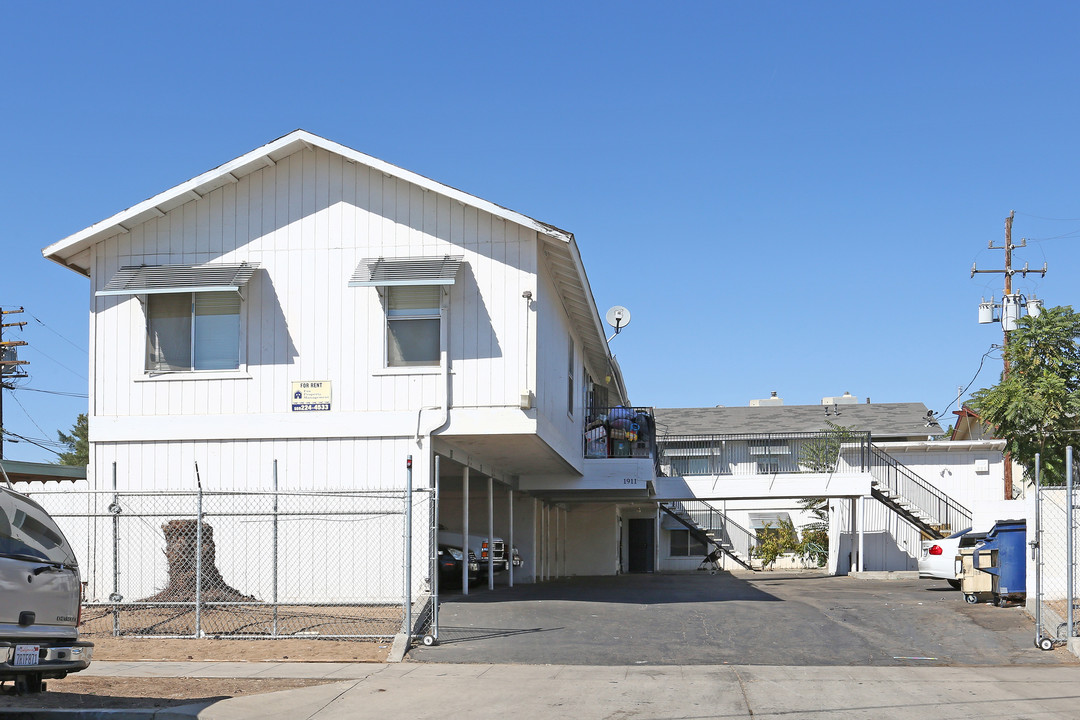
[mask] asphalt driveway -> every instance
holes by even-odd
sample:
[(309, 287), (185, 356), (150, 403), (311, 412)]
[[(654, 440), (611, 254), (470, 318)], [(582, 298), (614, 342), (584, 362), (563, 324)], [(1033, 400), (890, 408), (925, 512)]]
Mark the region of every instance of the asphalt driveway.
[(407, 657), (420, 662), (594, 665), (692, 665), (696, 664), (897, 666), (901, 665), (945, 665), (1074, 664), (1077, 659), (1063, 649), (1045, 652), (1033, 647), (1033, 623), (1022, 609), (965, 604), (962, 595), (942, 582), (927, 580), (868, 580), (812, 574), (770, 573), (646, 575), (575, 578), (447, 597), (441, 606), (439, 646), (415, 648)]

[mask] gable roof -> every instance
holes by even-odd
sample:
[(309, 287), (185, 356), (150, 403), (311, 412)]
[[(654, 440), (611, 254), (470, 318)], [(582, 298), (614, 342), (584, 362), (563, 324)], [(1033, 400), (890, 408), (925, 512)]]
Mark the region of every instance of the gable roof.
[(605, 332), (573, 234), (355, 150), (304, 130), (299, 129), (75, 233), (43, 249), (43, 256), (88, 277), (90, 273), (87, 251), (92, 245), (130, 230), (146, 220), (164, 216), (167, 212), (253, 173), (303, 149), (319, 148), (417, 186), (435, 192), (492, 215), (536, 231), (555, 274), (554, 280), (568, 313), (581, 332), (584, 349), (589, 362), (595, 368), (610, 371), (620, 393), (626, 399), (623, 378), (606, 342)]
[(995, 437), (994, 431), (982, 422), (978, 414), (964, 404), (961, 409), (953, 412), (957, 417), (950, 439), (954, 441), (991, 439)]
[(923, 439), (930, 435), (940, 435), (943, 431), (936, 421), (927, 427), (928, 410), (923, 403), (878, 403), (838, 405), (839, 415), (835, 416), (833, 406), (817, 405), (654, 409), (658, 435), (711, 435), (798, 432), (817, 432), (828, 428), (827, 421), (857, 430), (870, 432), (875, 441), (916, 438)]
[(573, 235), (568, 232), (378, 159), (299, 128), (290, 133), (73, 234), (41, 251), (45, 257), (85, 275), (89, 275), (89, 269), (70, 262), (71, 258), (97, 242), (127, 231), (150, 218), (163, 216), (167, 212), (265, 167), (274, 165), (280, 160), (302, 149), (317, 147), (373, 169), (443, 195), (507, 220), (535, 230), (545, 236), (568, 243), (573, 241)]

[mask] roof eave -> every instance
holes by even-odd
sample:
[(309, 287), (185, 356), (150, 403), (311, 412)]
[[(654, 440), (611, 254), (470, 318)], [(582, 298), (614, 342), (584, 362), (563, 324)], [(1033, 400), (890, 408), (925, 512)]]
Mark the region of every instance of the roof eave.
[[(564, 268), (573, 269), (558, 276), (566, 279), (583, 299), (586, 307), (582, 310), (575, 309), (576, 304), (564, 296), (563, 300), (570, 315), (576, 317), (581, 327), (582, 338), (590, 365), (598, 372), (609, 373), (622, 400), (629, 402), (621, 369), (611, 353), (587, 275), (574, 236), (556, 229), (552, 232), (546, 231), (542, 234), (559, 254)], [(561, 284), (556, 281), (555, 286), (562, 292)]]
[(339, 155), (351, 162), (358, 163), (426, 189), (432, 190), (470, 206), (535, 230), (555, 239), (571, 244), (572, 234), (555, 227), (365, 154), (304, 130), (296, 130), (286, 135), (133, 206), (42, 249), (44, 257), (88, 276), (89, 270), (67, 263), (68, 259), (96, 243), (122, 233), (151, 218), (164, 216), (167, 212), (187, 202), (197, 199), (218, 188), (237, 181), (247, 175), (269, 166), (303, 148), (320, 148)]

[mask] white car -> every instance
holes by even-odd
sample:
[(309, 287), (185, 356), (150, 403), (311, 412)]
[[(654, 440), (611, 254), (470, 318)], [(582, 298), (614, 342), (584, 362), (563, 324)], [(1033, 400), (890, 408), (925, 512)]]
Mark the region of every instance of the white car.
[(971, 527), (940, 539), (922, 541), (921, 553), (918, 564), (920, 578), (944, 579), (955, 589), (960, 589), (960, 581), (956, 576), (955, 559), (958, 554), (961, 540), (965, 535), (971, 532)]
[(0, 487), (0, 682), (12, 681), (18, 694), (45, 691), (44, 679), (59, 678), (84, 669), (90, 664), (93, 643), (78, 640), (81, 586), (78, 565), (71, 547), (59, 528), (44, 509), (28, 497), (8, 488)]

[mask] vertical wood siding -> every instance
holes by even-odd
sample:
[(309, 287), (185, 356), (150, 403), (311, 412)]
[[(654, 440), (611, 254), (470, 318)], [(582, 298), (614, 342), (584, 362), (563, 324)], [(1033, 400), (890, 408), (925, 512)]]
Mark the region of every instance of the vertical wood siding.
[[(568, 413), (568, 364), (569, 342), (572, 332), (572, 324), (552, 279), (553, 274), (545, 261), (540, 260), (538, 274), (538, 296), (536, 352), (536, 391), (538, 412), (546, 427), (551, 428), (552, 433), (545, 439), (566, 457), (580, 457), (584, 427), (583, 393), (575, 390), (573, 413)], [(579, 337), (573, 335), (575, 354), (575, 383), (578, 389), (584, 386), (584, 371), (582, 361), (582, 344)]]
[(93, 297), (93, 413), (98, 416), (201, 415), (290, 412), (290, 382), (302, 380), (329, 380), (332, 384), (332, 411), (402, 411), (438, 404), (437, 373), (389, 374), (383, 372), (385, 321), (379, 294), (372, 288), (349, 288), (347, 282), (361, 258), (376, 256), (464, 254), (466, 263), (450, 292), (448, 337), (452, 374), (452, 404), (456, 407), (514, 407), (524, 386), (525, 306), (520, 293), (535, 286), (537, 240), (535, 232), (319, 149), (300, 151), (276, 163), (97, 245), (93, 253), (92, 291), (100, 289), (122, 265), (251, 261), (261, 266), (243, 294), (241, 355), (250, 378), (189, 379), (145, 378), (145, 313), (137, 297)]
[(209, 491), (268, 491), (273, 485), (273, 462), (277, 460), (280, 491), (356, 489), (402, 489), (405, 485), (405, 459), (411, 454), (414, 459), (414, 487), (427, 487), (431, 466), (426, 452), (419, 449), (412, 438), (316, 438), (312, 439), (191, 441), (131, 443), (97, 443), (92, 469), (92, 486), (99, 490), (112, 490), (112, 462), (117, 463), (117, 486), (120, 491), (196, 490), (195, 466), (197, 462), (203, 489)]

